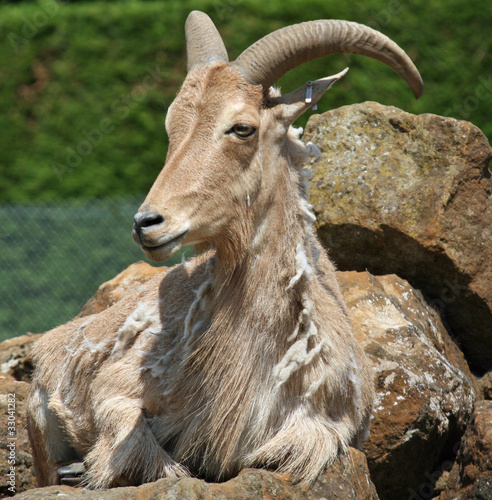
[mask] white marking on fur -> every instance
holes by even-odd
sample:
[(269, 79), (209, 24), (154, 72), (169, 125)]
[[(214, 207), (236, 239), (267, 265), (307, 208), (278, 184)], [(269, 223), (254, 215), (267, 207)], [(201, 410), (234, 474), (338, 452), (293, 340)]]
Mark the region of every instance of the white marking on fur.
[(161, 363), (161, 360), (157, 360), (157, 361), (151, 369), (150, 367), (150, 372), (152, 376), (152, 377), (161, 379), (160, 378), (167, 372), (168, 368), (168, 364), (165, 361)]
[(313, 303), (309, 298), (306, 293), (302, 293), (302, 299), (304, 307), (300, 314), (297, 326), (293, 333), (289, 336), (289, 340), (295, 338), (294, 333), (296, 337), (302, 323), (305, 327), (304, 334), (293, 344), (289, 348), (282, 359), (273, 369), (273, 375), (278, 381), (277, 388), (287, 381), (291, 374), (310, 363), (321, 350), (325, 342), (323, 339), (308, 352), (308, 339), (317, 335), (318, 330), (311, 318), (311, 311)]
[(181, 264), (185, 270), (186, 269), (187, 269), (189, 265), (187, 261), (186, 260), (186, 251), (183, 251), (181, 258)]
[(37, 426), (42, 433), (46, 433), (47, 426), (46, 415), (48, 411), (49, 397), (48, 393), (43, 388), (36, 387), (31, 396), (31, 407), (34, 408), (33, 415)]
[(193, 332), (193, 322), (195, 318), (196, 313), (200, 310), (204, 310), (204, 303), (206, 294), (211, 290), (212, 282), (210, 281), (205, 281), (195, 293), (196, 297), (190, 306), (185, 321), (183, 336), (186, 340)]
[(292, 341), (297, 337), (299, 330), (300, 326), (299, 321), (294, 330), (294, 331), (287, 339), (288, 342)]
[(313, 245), (311, 245), (311, 250), (313, 259), (315, 266), (318, 264), (319, 258), (321, 254), (321, 253), (320, 249)]
[(295, 139), (299, 139), (303, 132), (303, 127), (295, 127), (291, 125), (289, 128), (289, 130), (292, 134)]
[(301, 203), (304, 199), (306, 202), (309, 198), (309, 189), (310, 189), (309, 185), (309, 181), (305, 178), (301, 178), (300, 187), (301, 185), (300, 196)]
[(103, 340), (99, 343), (95, 343), (89, 340), (86, 336), (85, 331), (83, 334), (84, 345), (91, 353), (102, 352), (107, 346), (110, 340), (109, 339)]
[(279, 387), (288, 380), (291, 375), (302, 367), (308, 365), (321, 350), (323, 346), (324, 342), (323, 340), (309, 351), (307, 350), (308, 346), (308, 340), (313, 334), (308, 334), (301, 338), (290, 347), (282, 359), (273, 369), (273, 375), (278, 381), (277, 387)]
[(118, 331), (118, 336), (110, 356), (117, 359), (122, 356), (128, 345), (136, 336), (150, 328), (156, 329), (158, 324), (162, 330), (162, 327), (160, 324), (159, 313), (157, 304), (151, 303), (139, 302), (137, 307), (127, 318), (125, 322)]
[(84, 350), (84, 345), (80, 343), (80, 334), (83, 338), (83, 342), (92, 354), (93, 353), (103, 348), (106, 342), (104, 341), (97, 345), (88, 340), (86, 336), (84, 331), (87, 326), (92, 323), (94, 318), (90, 318), (79, 326), (76, 330), (71, 342), (71, 348), (67, 345), (64, 346), (66, 351), (70, 354), (71, 357), (74, 357), (79, 351)]
[(191, 332), (192, 336), (195, 337), (200, 334), (206, 331), (208, 327), (208, 322), (203, 320), (198, 320), (194, 325)]
[(309, 182), (312, 178), (314, 174), (310, 170), (302, 169), (299, 171), (301, 175), (300, 178), (300, 203), (302, 204), (304, 202), (308, 204), (310, 187)]
[[(194, 339), (194, 323), (195, 317), (198, 311), (205, 311), (207, 307), (207, 296), (211, 290), (213, 283), (211, 279), (209, 279), (202, 283), (198, 290), (195, 291), (196, 298), (191, 304), (185, 319), (184, 325), (183, 338), (186, 339), (186, 349)], [(211, 257), (207, 262), (206, 269), (210, 272), (215, 263), (214, 257)]]
[(306, 398), (310, 398), (322, 385), (327, 379), (327, 373), (326, 373), (316, 381), (313, 382), (310, 386), (308, 390), (305, 395)]
[(312, 211), (313, 207), (313, 206), (308, 203), (304, 200), (302, 200), (300, 206), (301, 210), (305, 215), (307, 220), (305, 221), (310, 224), (314, 223), (316, 221), (316, 217)]
[(319, 148), (313, 143), (309, 140), (306, 144), (306, 148), (310, 157), (317, 160), (321, 158), (321, 152)]
[(294, 277), (290, 280), (289, 284), (286, 289), (287, 290), (291, 289), (301, 278), (304, 274), (307, 279), (311, 279), (312, 275), (312, 268), (308, 262), (306, 253), (302, 244), (303, 243), (299, 243), (296, 248), (296, 258), (295, 256), (296, 264), (296, 273)]
[(73, 357), (77, 354), (79, 349), (76, 347), (71, 348), (67, 345), (64, 346), (64, 347), (67, 352), (68, 352), (71, 357)]
[(140, 357), (144, 360), (143, 365), (136, 371), (149, 371), (153, 378), (162, 378), (165, 373), (167, 372), (171, 365), (170, 364), (171, 357), (175, 354), (179, 346), (179, 343), (170, 349), (168, 349), (164, 355), (157, 355), (152, 352), (141, 351), (141, 350), (135, 352), (136, 355)]
[[(206, 280), (195, 292), (195, 299), (191, 304), (184, 320), (184, 325), (182, 339), (183, 344), (178, 342), (163, 355), (154, 356), (152, 352), (142, 357), (149, 359), (143, 365), (141, 370), (149, 370), (151, 375), (166, 383), (169, 388), (162, 392), (163, 397), (167, 396), (174, 391), (173, 378), (169, 371), (172, 357), (178, 355), (182, 363), (186, 360), (190, 354), (191, 346), (198, 336), (208, 328), (209, 324), (207, 319), (197, 319), (197, 313), (208, 311), (208, 296), (214, 283), (210, 280)], [(215, 262), (213, 256), (207, 263), (207, 268), (209, 271)]]
[(303, 179), (307, 180), (308, 181), (312, 180), (314, 176), (314, 173), (310, 170), (306, 168), (301, 168), (299, 171)]
[(166, 335), (168, 332), (166, 330), (162, 330), (160, 331), (147, 331), (146, 333), (157, 337)]
[(76, 336), (81, 330), (82, 332), (85, 328), (86, 327), (92, 323), (94, 318), (90, 318), (79, 326), (76, 331)]

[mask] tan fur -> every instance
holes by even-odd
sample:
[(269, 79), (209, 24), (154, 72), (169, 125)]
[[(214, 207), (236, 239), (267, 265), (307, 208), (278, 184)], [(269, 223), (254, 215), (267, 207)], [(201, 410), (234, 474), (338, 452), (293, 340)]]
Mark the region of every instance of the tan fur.
[[(249, 85), (231, 65), (219, 62), (192, 70), (168, 113), (166, 124), (171, 143), (166, 163), (139, 212), (162, 213), (165, 222), (145, 228), (146, 253), (155, 260), (163, 260), (182, 245), (193, 244), (208, 248), (201, 255), (150, 280), (142, 290), (99, 314), (75, 320), (46, 334), (37, 344), (33, 355), (36, 367), (29, 405), (29, 425), (39, 485), (56, 483), (58, 465), (83, 458), (86, 466), (85, 484), (96, 489), (193, 474), (213, 481), (229, 478), (245, 467), (273, 467), (292, 474), (294, 480), (309, 483), (350, 444), (360, 446), (367, 435), (373, 399), (372, 372), (354, 337), (333, 267), (312, 230), (312, 212), (306, 200), (306, 181), (300, 166), (307, 150), (288, 126), (300, 112), (264, 93), (262, 88)], [(239, 122), (257, 127), (257, 133), (247, 140), (226, 132)], [(189, 229), (177, 246), (152, 247), (163, 235), (180, 233), (184, 227)]]

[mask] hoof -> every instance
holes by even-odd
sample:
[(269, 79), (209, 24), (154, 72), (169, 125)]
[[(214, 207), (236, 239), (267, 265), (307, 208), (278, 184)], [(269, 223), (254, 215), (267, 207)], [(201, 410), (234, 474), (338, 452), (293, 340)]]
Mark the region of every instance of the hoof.
[(85, 467), (83, 462), (75, 462), (65, 466), (60, 467), (58, 470), (58, 474), (60, 478), (60, 484), (64, 485), (73, 486), (79, 486), (82, 481), (82, 477), (85, 471)]

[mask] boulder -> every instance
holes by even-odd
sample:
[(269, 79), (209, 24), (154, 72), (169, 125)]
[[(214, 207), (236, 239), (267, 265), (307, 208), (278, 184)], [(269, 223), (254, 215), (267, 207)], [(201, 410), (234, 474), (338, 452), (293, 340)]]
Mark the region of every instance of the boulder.
[(152, 266), (142, 260), (130, 265), (130, 266), (110, 280), (100, 285), (96, 293), (83, 307), (77, 317), (82, 317), (97, 313), (113, 305), (126, 295), (137, 292), (140, 286), (156, 275), (167, 272), (169, 268), (165, 266), (157, 267)]
[(29, 382), (32, 370), (32, 366), (30, 358), (30, 354), (32, 345), (42, 334), (32, 334), (28, 334), (8, 339), (0, 343), (0, 373), (10, 375), (18, 380)]
[[(478, 387), (462, 354), (450, 338), (437, 313), (427, 305), (421, 293), (414, 289), (404, 280), (394, 275), (376, 277), (366, 272), (338, 272), (338, 276), (351, 316), (357, 338), (373, 361), (376, 369), (377, 399), (370, 437), (365, 448), (372, 476), (382, 499), (404, 498), (426, 481), (427, 475), (438, 469), (444, 457), (456, 452), (454, 446), (460, 439), (472, 409)], [(103, 285), (89, 303), (94, 311), (100, 311), (134, 291), (157, 272), (165, 272), (167, 268), (156, 268), (144, 263), (138, 263)], [(275, 481), (275, 489), (284, 488), (282, 495), (287, 495), (287, 483), (279, 485), (275, 475), (269, 475), (263, 471), (250, 471), (239, 479), (224, 484), (238, 489), (246, 479), (267, 491), (264, 481)], [(212, 486), (197, 480), (183, 480), (179, 487), (193, 488), (205, 494)], [(355, 479), (345, 474), (339, 479), (350, 483)], [(328, 480), (326, 474), (316, 485), (314, 491)], [(69, 496), (83, 494), (78, 490), (70, 490)], [(52, 493), (55, 489), (43, 489), (43, 495)], [(331, 498), (325, 490), (321, 497)]]
[(376, 374), (376, 399), (370, 435), (364, 449), (367, 457), (372, 479), (382, 500), (410, 497), (415, 489), (428, 481), (427, 476), (437, 470), (445, 459), (457, 451), (456, 444), (460, 440), (472, 412), (477, 386), (462, 354), (450, 338), (438, 314), (425, 301), (422, 294), (396, 275), (374, 277), (367, 272), (338, 272), (338, 276), (349, 311), (357, 339), (374, 363)]
[(489, 166), (492, 150), (486, 138), (479, 129), (470, 123), (428, 114), (415, 116), (394, 108), (371, 102), (344, 107), (310, 118), (303, 137), (303, 141), (311, 141), (320, 148), (321, 158), (313, 165), (314, 177), (311, 182), (311, 201), (318, 218), (318, 233), (340, 270), (368, 271), (376, 275), (397, 274), (425, 293), (434, 307), (441, 312), (474, 369), (482, 373), (492, 369), (492, 190), (492, 181)]
[(29, 384), (23, 381), (18, 381), (8, 374), (0, 374), (0, 466), (0, 476), (2, 480), (0, 484), (0, 497), (7, 497), (19, 492), (35, 487), (36, 483), (32, 471), (32, 458), (29, 445), (26, 427), (26, 415), (25, 402), (29, 389)]
[(235, 478), (223, 483), (207, 483), (196, 478), (165, 479), (135, 487), (127, 487), (104, 490), (93, 491), (63, 486), (55, 486), (37, 489), (16, 495), (14, 498), (21, 500), (42, 500), (66, 498), (72, 500), (118, 500), (122, 498), (129, 500), (228, 500), (232, 499), (243, 500), (279, 499), (286, 500), (378, 500), (375, 488), (370, 479), (364, 454), (357, 450), (350, 448), (348, 456), (339, 460), (322, 475), (312, 488), (291, 484), (286, 476), (259, 469), (245, 469)]
[(439, 495), (439, 500), (481, 500), (492, 499), (492, 401), (481, 401), (477, 404), (471, 421), (462, 440), (457, 459), (448, 475), (444, 492)]

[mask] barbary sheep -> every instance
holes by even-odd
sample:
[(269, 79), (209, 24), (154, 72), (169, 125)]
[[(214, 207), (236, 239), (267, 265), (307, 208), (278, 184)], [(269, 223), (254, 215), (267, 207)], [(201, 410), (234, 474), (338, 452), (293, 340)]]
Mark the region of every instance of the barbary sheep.
[(192, 11), (186, 23), (188, 74), (166, 117), (166, 127), (170, 141), (166, 163), (134, 219), (133, 236), (150, 260), (164, 261), (184, 245), (195, 245), (199, 255), (157, 276), (103, 312), (75, 320), (44, 335), (33, 349), (35, 368), (28, 408), (29, 434), (33, 450), (35, 472), (39, 485), (80, 482), (91, 489), (137, 484), (162, 478), (193, 475), (215, 481), (230, 478), (246, 467), (267, 467), (291, 474), (292, 480), (310, 484), (348, 445), (360, 447), (368, 435), (373, 399), (373, 371), (355, 340), (333, 266), (313, 231), (314, 215), (307, 199), (307, 171), (301, 167), (309, 152), (291, 126), (296, 118), (318, 101), (326, 90), (346, 72), (318, 80), (282, 97), (272, 86), (282, 74), (306, 61), (338, 52), (358, 53), (378, 59), (395, 69), (409, 84), (417, 97), (423, 89), (420, 75), (408, 56), (389, 38), (365, 26), (341, 20), (318, 20), (287, 27), (265, 36), (230, 63), (223, 42), (208, 15)]

